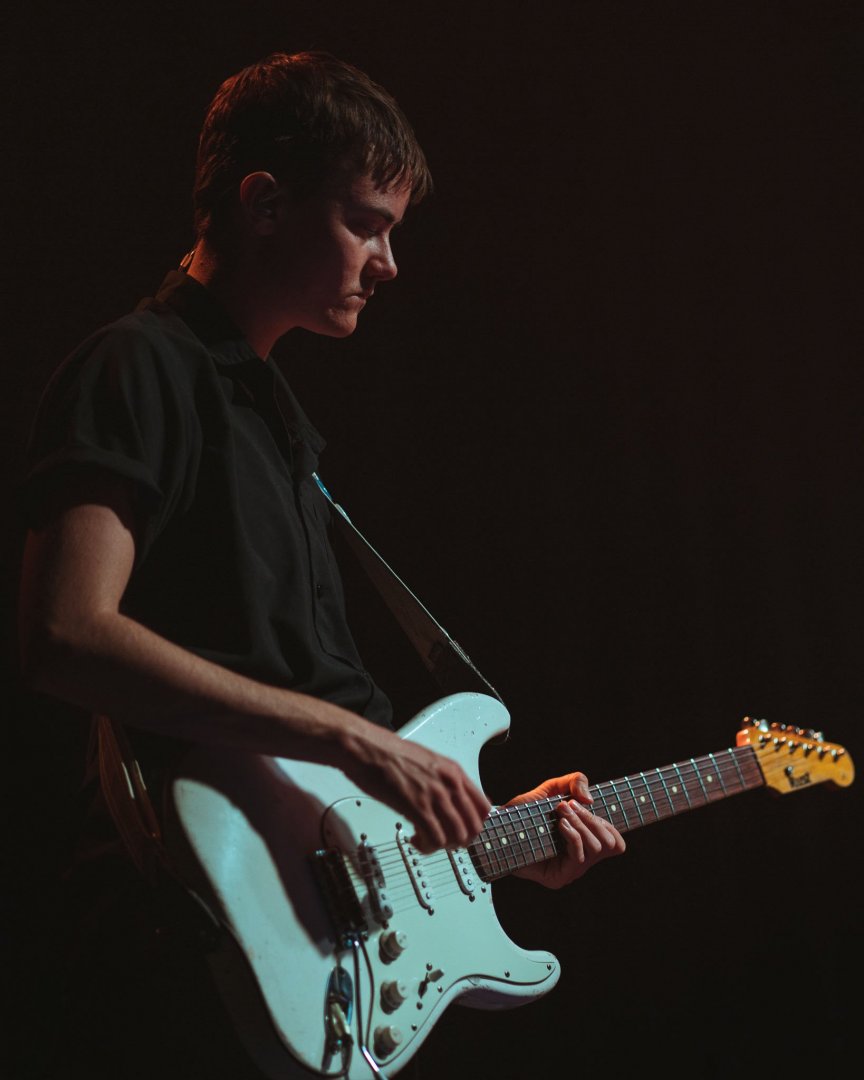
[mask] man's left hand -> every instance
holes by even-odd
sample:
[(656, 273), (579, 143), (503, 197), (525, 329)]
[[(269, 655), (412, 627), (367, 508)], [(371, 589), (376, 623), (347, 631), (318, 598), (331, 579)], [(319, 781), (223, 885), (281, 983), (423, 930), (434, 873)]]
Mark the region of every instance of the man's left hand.
[(510, 806), (561, 795), (563, 801), (555, 808), (559, 818), (560, 833), (566, 844), (565, 852), (558, 857), (515, 871), (513, 875), (536, 881), (549, 888), (558, 889), (581, 877), (595, 864), (609, 857), (624, 853), (626, 845), (623, 838), (616, 828), (600, 816), (595, 816), (587, 807), (592, 803), (587, 777), (580, 771), (550, 779), (534, 789), (516, 797), (505, 805)]

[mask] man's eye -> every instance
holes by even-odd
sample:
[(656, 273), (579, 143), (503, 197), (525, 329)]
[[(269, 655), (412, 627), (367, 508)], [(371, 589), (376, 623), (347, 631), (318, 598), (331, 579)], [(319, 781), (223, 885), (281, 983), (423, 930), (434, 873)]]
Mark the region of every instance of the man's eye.
[(383, 230), (380, 226), (362, 222), (358, 222), (353, 225), (353, 231), (358, 235), (368, 238), (372, 238), (381, 234)]

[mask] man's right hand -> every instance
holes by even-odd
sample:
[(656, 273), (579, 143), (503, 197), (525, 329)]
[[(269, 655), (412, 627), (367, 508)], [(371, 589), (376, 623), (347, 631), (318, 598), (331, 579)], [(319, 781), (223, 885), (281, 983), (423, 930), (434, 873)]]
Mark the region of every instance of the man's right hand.
[(374, 797), (405, 814), (417, 831), (412, 841), (420, 850), (427, 853), (440, 848), (464, 846), (479, 834), (491, 808), (490, 802), (471, 780), (457, 762), (362, 719), (359, 724), (349, 725), (340, 737), (347, 759), (339, 764), (348, 777)]

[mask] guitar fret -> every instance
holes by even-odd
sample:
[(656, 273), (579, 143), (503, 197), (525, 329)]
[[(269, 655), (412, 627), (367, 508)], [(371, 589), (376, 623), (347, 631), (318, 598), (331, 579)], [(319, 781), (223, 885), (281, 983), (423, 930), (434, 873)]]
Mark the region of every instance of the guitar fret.
[(616, 782), (614, 780), (611, 785), (615, 794), (619, 801), (621, 812), (624, 822), (625, 828), (629, 830), (631, 827), (631, 823), (619, 791), (616, 786)]
[(612, 821), (612, 816), (608, 819), (619, 828), (623, 827), (626, 830), (630, 828), (630, 823), (619, 793), (617, 789), (615, 781), (609, 781), (606, 786), (611, 788), (613, 796), (615, 800), (611, 807), (612, 814), (621, 817), (619, 822)]
[(656, 771), (669, 804), (669, 812), (673, 815), (675, 812), (675, 805), (673, 801), (664, 776), (660, 768), (657, 768)]
[(495, 849), (499, 863), (503, 863), (503, 868), (510, 871), (519, 867), (513, 864), (513, 856), (509, 849), (510, 838), (507, 834), (507, 827), (508, 823), (506, 818), (503, 814), (499, 814), (493, 828), (494, 833), (493, 844), (497, 845)]
[(508, 813), (511, 817), (513, 834), (510, 842), (518, 853), (520, 866), (530, 865), (536, 861), (532, 836), (533, 828), (529, 812), (523, 804), (509, 809)]
[(616, 818), (620, 818), (619, 809), (616, 802), (610, 806), (605, 789), (607, 787), (612, 786), (608, 784), (598, 785), (597, 792), (603, 805), (603, 815), (609, 822), (617, 827), (624, 824), (623, 820), (616, 821)]
[(536, 804), (532, 809), (532, 815), (540, 820), (535, 822), (539, 840), (544, 857), (554, 857), (558, 852), (556, 841), (557, 832), (555, 830), (554, 814), (550, 813), (552, 806), (552, 802), (548, 801), (544, 804)]
[(693, 806), (689, 796), (685, 782), (683, 778), (678, 764), (675, 764), (673, 767), (678, 778), (685, 798), (689, 809)]
[(636, 797), (636, 795), (629, 777), (624, 778), (628, 786), (632, 800), (640, 819), (640, 824), (645, 825), (645, 820), (639, 802)]
[(714, 767), (720, 783), (723, 795), (728, 795), (729, 791), (723, 778), (722, 767), (718, 763), (714, 754), (713, 753), (708, 755)]
[(709, 801), (714, 801), (723, 797), (728, 793), (721, 769), (713, 755), (707, 755), (699, 760), (703, 777), (706, 781)]
[(649, 783), (646, 775), (643, 771), (639, 775), (645, 787), (645, 789), (651, 802), (653, 812), (655, 820), (660, 819), (660, 814)]
[[(523, 865), (529, 865), (540, 860), (536, 856), (534, 836), (534, 825), (529, 811), (524, 805), (516, 808), (519, 825), (519, 830), (520, 848), (523, 853)], [(526, 841), (528, 846), (528, 858), (524, 858), (524, 849)]]
[(722, 764), (718, 761), (717, 756), (713, 754), (709, 754), (707, 759), (713, 767), (714, 774), (719, 782), (721, 791), (715, 787), (713, 796), (715, 800), (728, 796), (731, 793), (724, 777), (724, 772)]
[(742, 787), (746, 787), (745, 780), (739, 765), (738, 756), (734, 751), (730, 751), (729, 755), (739, 776)]
[(475, 866), (479, 863), (478, 872), (487, 879), (501, 875), (504, 869), (500, 853), (494, 842), (495, 816), (496, 811), (492, 812), (486, 823), (479, 839), (472, 846), (476, 849)]
[(690, 761), (693, 767), (696, 778), (702, 791), (703, 796), (706, 804), (709, 800), (708, 792), (702, 777), (700, 769), (695, 759), (691, 758)]
[(591, 794), (595, 797), (595, 804), (591, 811), (596, 813), (596, 803), (598, 799), (603, 804), (603, 812), (601, 816), (612, 823), (612, 815), (608, 806), (602, 783), (590, 789)]

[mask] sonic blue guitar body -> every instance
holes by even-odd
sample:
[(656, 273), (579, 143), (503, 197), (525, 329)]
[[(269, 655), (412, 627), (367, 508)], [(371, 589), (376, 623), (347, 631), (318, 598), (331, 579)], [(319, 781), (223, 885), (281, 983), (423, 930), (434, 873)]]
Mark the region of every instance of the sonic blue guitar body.
[[(523, 951), (506, 936), (495, 915), (490, 884), (479, 876), (467, 850), (422, 855), (410, 845), (411, 826), (390, 809), (354, 787), (338, 769), (303, 762), (252, 756), (228, 761), (223, 753), (204, 748), (195, 751), (171, 784), (175, 856), (190, 886), (229, 932), (211, 959), (215, 977), (247, 1046), (266, 1074), (275, 1080), (317, 1073), (359, 1080), (375, 1075), (369, 1057), (385, 1072), (396, 1073), (414, 1055), (447, 1005), (457, 999), (481, 1008), (514, 1007), (549, 992), (558, 980), (560, 967), (551, 953)], [(481, 745), (509, 729), (509, 714), (495, 699), (478, 694), (460, 694), (443, 699), (418, 714), (399, 734), (454, 758), (480, 787), (478, 761)]]

